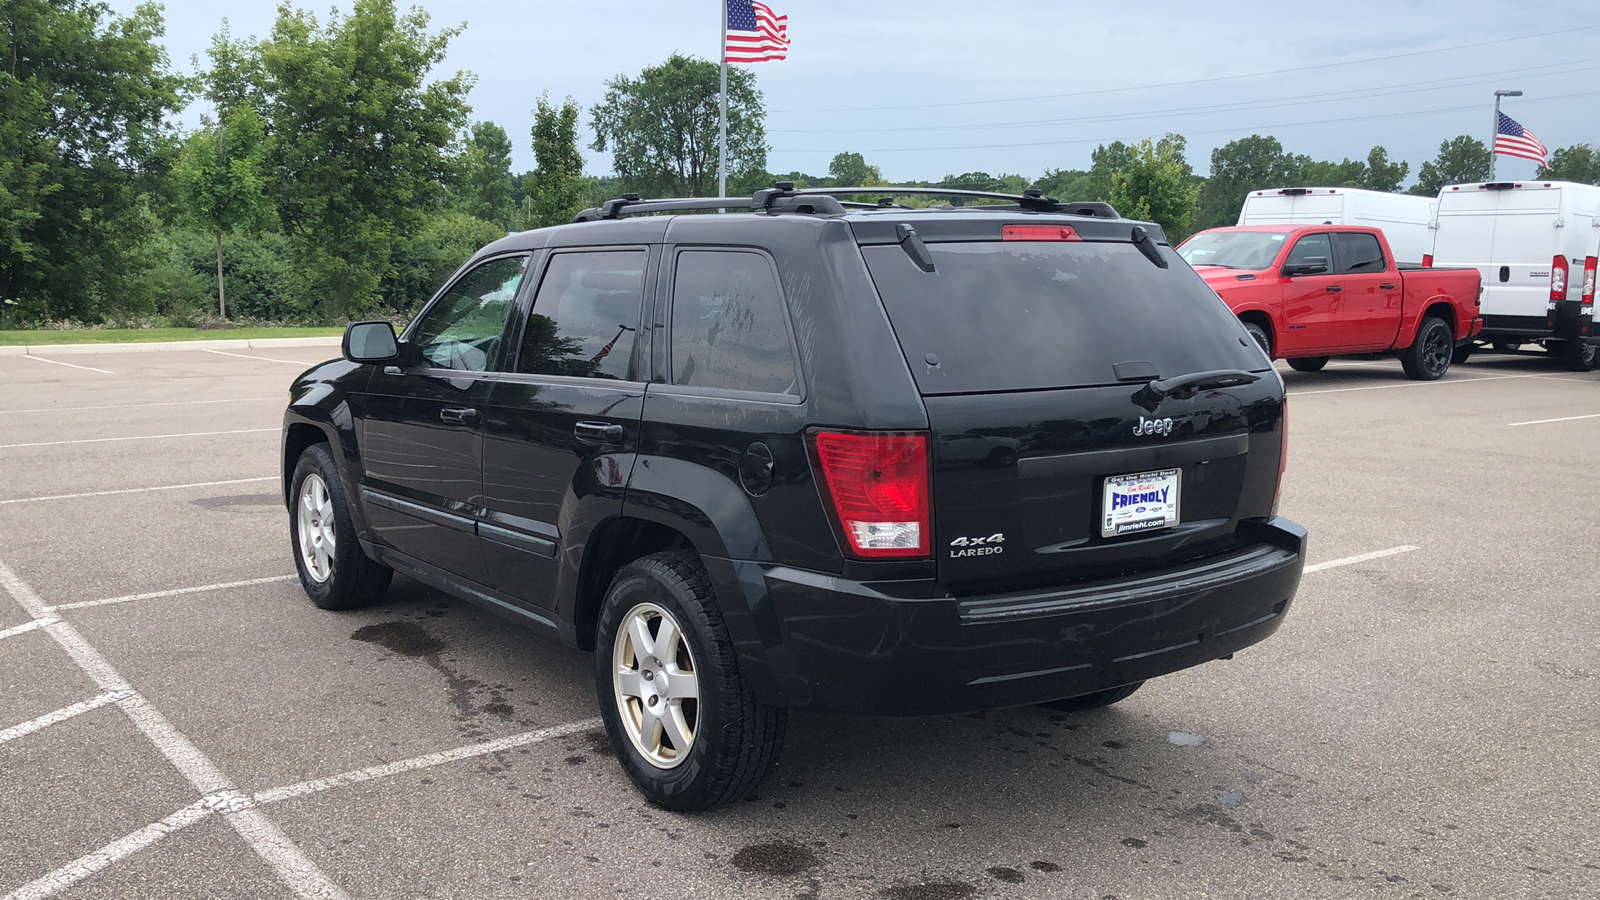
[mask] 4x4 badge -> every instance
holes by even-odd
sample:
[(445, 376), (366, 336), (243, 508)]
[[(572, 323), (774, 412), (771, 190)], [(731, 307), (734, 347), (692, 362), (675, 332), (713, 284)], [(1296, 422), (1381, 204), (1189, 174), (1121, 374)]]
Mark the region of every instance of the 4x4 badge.
[(1005, 537), (1004, 533), (996, 533), (985, 537), (958, 537), (950, 542), (951, 558), (985, 555), (996, 555), (1002, 553)]
[(1150, 419), (1141, 416), (1138, 423), (1133, 429), (1133, 433), (1140, 436), (1147, 435), (1160, 435), (1165, 436), (1171, 434), (1175, 422), (1170, 418)]

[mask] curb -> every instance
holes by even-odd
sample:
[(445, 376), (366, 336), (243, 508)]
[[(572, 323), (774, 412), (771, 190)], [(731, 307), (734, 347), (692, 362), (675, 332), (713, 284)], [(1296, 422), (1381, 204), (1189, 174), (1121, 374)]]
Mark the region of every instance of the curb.
[(0, 356), (40, 356), (190, 350), (236, 350), (305, 347), (340, 346), (342, 336), (311, 336), (306, 337), (204, 340), (163, 342), (146, 342), (0, 346)]

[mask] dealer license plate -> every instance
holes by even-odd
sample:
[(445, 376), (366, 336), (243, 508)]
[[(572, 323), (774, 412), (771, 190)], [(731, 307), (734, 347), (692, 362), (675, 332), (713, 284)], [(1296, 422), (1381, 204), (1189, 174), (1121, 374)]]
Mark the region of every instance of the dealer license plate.
[(1110, 476), (1104, 482), (1102, 513), (1102, 537), (1108, 537), (1157, 530), (1175, 525), (1179, 520), (1180, 470), (1175, 468), (1127, 475)]

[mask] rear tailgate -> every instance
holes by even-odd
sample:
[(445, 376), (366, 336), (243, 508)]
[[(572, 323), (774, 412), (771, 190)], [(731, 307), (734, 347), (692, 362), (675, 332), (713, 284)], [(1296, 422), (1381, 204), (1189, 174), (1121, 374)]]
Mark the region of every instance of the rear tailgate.
[[(863, 253), (924, 399), (933, 435), (933, 545), (941, 581), (956, 594), (1017, 589), (1137, 571), (1238, 544), (1232, 537), (1240, 519), (1270, 515), (1280, 459), (1283, 386), (1224, 304), (1168, 246), (1157, 248), (1169, 267), (1161, 269), (1127, 238), (1129, 224), (1082, 241), (1001, 241), (999, 223), (986, 241), (968, 222), (954, 241), (919, 222), (935, 271), (925, 272), (900, 245), (863, 243)], [(1149, 379), (1229, 369), (1260, 373), (1254, 384), (1165, 398), (1151, 411), (1134, 400)]]

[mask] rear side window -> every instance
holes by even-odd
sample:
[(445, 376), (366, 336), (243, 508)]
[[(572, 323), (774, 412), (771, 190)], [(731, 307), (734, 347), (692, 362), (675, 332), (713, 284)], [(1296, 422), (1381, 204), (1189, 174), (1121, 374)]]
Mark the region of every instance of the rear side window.
[(630, 380), (642, 298), (647, 254), (642, 250), (556, 253), (547, 267), (524, 330), (517, 370), (523, 373)]
[(1375, 235), (1360, 233), (1336, 233), (1332, 236), (1338, 259), (1338, 273), (1375, 273), (1385, 271), (1387, 266), (1379, 243)]
[(936, 272), (924, 273), (897, 244), (861, 248), (909, 364), (924, 394), (969, 393), (1116, 384), (1115, 363), (1148, 361), (1163, 378), (1216, 369), (1261, 369), (1265, 361), (1257, 348), (1242, 344), (1243, 330), (1218, 296), (1169, 248), (1160, 248), (1171, 267), (1159, 268), (1130, 243), (1094, 242), (928, 243)]
[(798, 395), (799, 384), (788, 331), (783, 295), (773, 267), (765, 256), (750, 251), (692, 251), (678, 253), (673, 289), (670, 340), (672, 383), (721, 389)]

